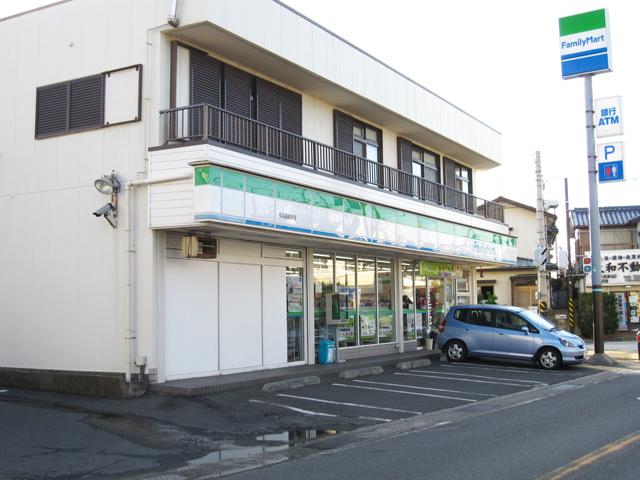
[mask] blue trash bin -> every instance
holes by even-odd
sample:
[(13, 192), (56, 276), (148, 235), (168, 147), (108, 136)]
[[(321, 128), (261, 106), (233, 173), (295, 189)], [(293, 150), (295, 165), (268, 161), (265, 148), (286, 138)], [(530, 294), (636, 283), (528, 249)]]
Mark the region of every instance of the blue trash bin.
[(332, 340), (324, 339), (319, 342), (318, 356), (318, 360), (320, 364), (330, 364), (335, 362), (335, 342)]

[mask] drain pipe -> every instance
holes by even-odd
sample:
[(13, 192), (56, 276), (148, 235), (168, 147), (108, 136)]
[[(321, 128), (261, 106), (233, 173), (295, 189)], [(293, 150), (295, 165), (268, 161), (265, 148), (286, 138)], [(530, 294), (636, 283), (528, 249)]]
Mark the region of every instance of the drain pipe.
[(137, 353), (137, 318), (136, 314), (137, 304), (137, 298), (134, 291), (135, 271), (135, 260), (134, 256), (136, 252), (134, 241), (134, 222), (132, 220), (134, 209), (134, 189), (137, 187), (189, 179), (193, 177), (193, 171), (181, 175), (151, 179), (146, 179), (130, 181), (126, 185), (126, 191), (125, 200), (127, 204), (126, 230), (127, 240), (127, 265), (126, 302), (126, 324), (125, 339), (127, 343), (125, 350), (126, 360), (125, 378), (127, 383), (131, 383), (131, 378), (134, 371), (133, 359)]

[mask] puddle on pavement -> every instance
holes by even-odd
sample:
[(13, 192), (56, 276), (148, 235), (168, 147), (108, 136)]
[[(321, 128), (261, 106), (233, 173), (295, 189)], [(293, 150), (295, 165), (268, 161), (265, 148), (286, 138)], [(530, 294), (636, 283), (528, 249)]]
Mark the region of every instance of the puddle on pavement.
[(243, 446), (231, 443), (200, 458), (189, 461), (188, 465), (201, 465), (217, 463), (226, 460), (233, 459), (248, 458), (271, 452), (285, 451), (289, 448), (300, 445), (308, 441), (335, 435), (337, 434), (337, 430), (329, 429), (294, 429), (283, 432), (263, 435), (254, 438), (256, 444), (248, 446)]

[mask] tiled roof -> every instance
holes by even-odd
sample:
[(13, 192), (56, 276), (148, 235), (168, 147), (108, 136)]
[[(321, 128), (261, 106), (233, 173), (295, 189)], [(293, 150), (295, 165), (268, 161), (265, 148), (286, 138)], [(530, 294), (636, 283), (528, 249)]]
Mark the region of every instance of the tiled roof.
[[(627, 225), (637, 223), (640, 219), (640, 205), (635, 206), (625, 206), (603, 207), (599, 207), (600, 221), (602, 227)], [(587, 228), (589, 225), (589, 208), (576, 208), (570, 212), (572, 224), (574, 228)]]

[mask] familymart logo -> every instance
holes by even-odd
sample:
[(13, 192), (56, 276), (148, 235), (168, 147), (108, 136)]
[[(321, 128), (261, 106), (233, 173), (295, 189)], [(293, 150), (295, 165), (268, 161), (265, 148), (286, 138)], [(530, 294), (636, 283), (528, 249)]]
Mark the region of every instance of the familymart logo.
[(562, 18), (559, 20), (562, 75), (564, 79), (583, 75), (603, 72), (611, 70), (610, 62), (608, 16), (606, 9), (602, 9)]

